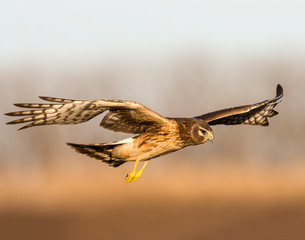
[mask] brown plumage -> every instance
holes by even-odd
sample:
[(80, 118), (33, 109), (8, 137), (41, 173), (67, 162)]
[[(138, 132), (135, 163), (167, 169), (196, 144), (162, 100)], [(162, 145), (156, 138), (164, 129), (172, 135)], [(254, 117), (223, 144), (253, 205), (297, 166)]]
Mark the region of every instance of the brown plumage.
[[(192, 118), (165, 118), (141, 104), (137, 102), (118, 100), (76, 100), (46, 97), (40, 97), (41, 99), (55, 103), (51, 104), (31, 104), (27, 103), (15, 104), (18, 107), (34, 109), (34, 110), (11, 112), (5, 114), (9, 116), (26, 116), (23, 118), (6, 123), (8, 124), (29, 123), (19, 129), (23, 129), (35, 126), (57, 124), (76, 124), (87, 121), (105, 111), (109, 111), (102, 120), (100, 126), (113, 131), (138, 135), (117, 142), (96, 144), (82, 144), (66, 143), (79, 152), (100, 160), (112, 166), (116, 167), (128, 161), (135, 161), (134, 170), (126, 176), (125, 182), (134, 181), (140, 177), (148, 161), (153, 158), (176, 151), (188, 146), (201, 144), (213, 139), (213, 131), (209, 126), (219, 124), (230, 125), (243, 124), (267, 126), (269, 125), (267, 118), (278, 114), (273, 108), (278, 104), (278, 100), (283, 96), (283, 88), (278, 84), (275, 98), (255, 104), (225, 109), (205, 114)], [(139, 161), (146, 161), (140, 171), (136, 171)]]

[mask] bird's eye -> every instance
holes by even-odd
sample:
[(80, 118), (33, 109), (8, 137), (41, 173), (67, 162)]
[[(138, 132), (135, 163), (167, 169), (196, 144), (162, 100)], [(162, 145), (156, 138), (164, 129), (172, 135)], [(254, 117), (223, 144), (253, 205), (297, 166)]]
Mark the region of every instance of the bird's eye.
[(201, 133), (206, 134), (208, 132), (204, 129), (200, 129)]

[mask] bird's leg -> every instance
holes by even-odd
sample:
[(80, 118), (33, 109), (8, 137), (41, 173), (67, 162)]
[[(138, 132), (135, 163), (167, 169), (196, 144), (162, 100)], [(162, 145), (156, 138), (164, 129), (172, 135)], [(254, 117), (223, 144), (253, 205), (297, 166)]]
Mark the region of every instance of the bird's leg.
[(138, 164), (139, 164), (139, 160), (136, 160), (133, 171), (128, 173), (125, 179), (125, 183), (132, 181), (136, 181), (141, 176), (144, 169), (148, 162), (149, 161), (145, 161), (145, 162), (143, 166), (140, 170), (141, 171), (136, 172)]
[(144, 169), (146, 166), (148, 162), (149, 161), (145, 161), (141, 169), (139, 170), (141, 171), (136, 172), (136, 173), (133, 179), (131, 180), (133, 181), (137, 180), (139, 177), (140, 179), (140, 177), (142, 174), (144, 170)]

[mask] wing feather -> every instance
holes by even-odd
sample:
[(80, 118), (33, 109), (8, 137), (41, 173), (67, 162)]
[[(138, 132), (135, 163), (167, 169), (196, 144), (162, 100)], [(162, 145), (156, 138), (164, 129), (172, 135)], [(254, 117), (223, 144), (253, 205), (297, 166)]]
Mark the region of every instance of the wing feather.
[(279, 99), (283, 97), (283, 90), (282, 86), (278, 83), (276, 93), (276, 97), (272, 99), (268, 100), (255, 104), (242, 106), (220, 110), (195, 117), (196, 118), (202, 119), (206, 121), (211, 125), (216, 125), (220, 124), (229, 125), (245, 124), (254, 125), (269, 126), (268, 118), (274, 116), (278, 114), (278, 112), (272, 109), (278, 104)]
[(47, 101), (56, 102), (53, 104), (18, 103), (14, 105), (23, 108), (31, 108), (34, 110), (19, 111), (7, 113), (5, 114), (9, 116), (25, 116), (25, 117), (6, 123), (10, 124), (28, 123), (28, 124), (19, 129), (23, 129), (35, 126), (57, 124), (76, 124), (85, 122), (102, 113), (107, 110), (109, 111), (101, 122), (101, 126), (110, 130), (128, 133), (141, 133), (145, 131), (149, 128), (170, 123), (170, 121), (141, 104), (136, 102), (119, 100), (77, 100), (48, 97), (39, 97), (42, 99)]
[(130, 133), (142, 133), (148, 129), (156, 127), (162, 125), (170, 124), (171, 122), (166, 118), (165, 118), (153, 111), (141, 104), (140, 103), (128, 101), (128, 108), (115, 108), (110, 110), (103, 119), (100, 125), (105, 128), (114, 131)]

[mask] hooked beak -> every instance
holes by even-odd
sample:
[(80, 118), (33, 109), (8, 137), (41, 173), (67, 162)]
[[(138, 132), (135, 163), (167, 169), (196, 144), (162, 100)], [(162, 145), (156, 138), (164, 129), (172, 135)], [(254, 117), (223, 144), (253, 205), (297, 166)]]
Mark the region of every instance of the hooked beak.
[(213, 132), (208, 132), (208, 140), (210, 140), (213, 144)]

